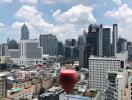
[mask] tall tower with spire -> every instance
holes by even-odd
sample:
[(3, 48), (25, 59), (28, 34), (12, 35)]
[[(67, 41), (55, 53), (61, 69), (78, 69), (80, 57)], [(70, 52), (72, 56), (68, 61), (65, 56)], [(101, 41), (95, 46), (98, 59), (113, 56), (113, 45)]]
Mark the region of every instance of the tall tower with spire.
[(26, 24), (23, 24), (22, 28), (21, 29), (21, 40), (29, 40), (29, 33), (28, 28)]

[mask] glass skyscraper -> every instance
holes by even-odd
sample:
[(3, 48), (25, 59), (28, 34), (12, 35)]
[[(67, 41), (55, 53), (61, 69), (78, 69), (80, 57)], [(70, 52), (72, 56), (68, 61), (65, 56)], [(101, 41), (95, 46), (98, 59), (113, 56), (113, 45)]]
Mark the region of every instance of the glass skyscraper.
[(21, 40), (29, 40), (29, 33), (28, 28), (26, 24), (24, 24), (21, 29)]

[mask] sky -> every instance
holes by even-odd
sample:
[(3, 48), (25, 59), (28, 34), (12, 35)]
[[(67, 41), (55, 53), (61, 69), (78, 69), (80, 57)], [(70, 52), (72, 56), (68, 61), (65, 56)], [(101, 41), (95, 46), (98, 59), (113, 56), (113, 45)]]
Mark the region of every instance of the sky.
[(6, 42), (7, 38), (18, 40), (20, 40), (21, 32), (21, 26), (25, 23), (26, 23), (29, 29), (31, 39), (36, 38), (38, 38), (40, 34), (51, 34), (49, 33), (56, 35), (59, 41), (65, 41), (65, 39), (69, 39), (73, 38), (77, 39), (78, 35), (82, 35), (84, 28), (87, 32), (88, 28), (88, 24), (103, 24), (103, 27), (112, 27), (112, 24), (118, 24), (119, 28), (119, 35), (124, 38), (129, 39), (127, 40), (132, 41), (132, 0), (0, 0), (0, 43)]

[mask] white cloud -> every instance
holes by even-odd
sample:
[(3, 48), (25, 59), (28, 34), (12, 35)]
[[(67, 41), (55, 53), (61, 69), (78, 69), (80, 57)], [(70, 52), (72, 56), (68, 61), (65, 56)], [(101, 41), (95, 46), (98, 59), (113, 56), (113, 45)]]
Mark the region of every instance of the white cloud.
[(94, 11), (93, 7), (89, 6), (81, 5), (83, 4), (79, 4), (75, 6), (74, 6), (66, 11), (63, 12), (60, 10), (55, 11), (52, 16), (53, 16), (54, 20), (57, 20), (55, 21), (61, 25), (61, 26), (54, 27), (53, 31), (54, 30), (56, 32), (60, 32), (61, 34), (62, 39), (71, 38), (77, 38), (79, 34), (81, 34), (83, 32), (84, 28), (88, 27), (89, 24), (97, 22), (96, 21), (96, 20), (93, 14), (93, 9)]
[(111, 0), (117, 5), (121, 5), (122, 3), (122, 1), (120, 0)]
[(132, 40), (131, 36), (132, 38), (132, 32), (131, 34), (132, 30), (132, 27), (131, 29), (132, 25), (132, 9), (127, 6), (129, 5), (125, 4), (122, 4), (121, 7), (120, 5), (118, 9), (114, 9), (110, 11), (107, 11), (105, 14), (105, 16), (113, 18), (117, 21), (118, 21), (119, 27), (119, 34), (124, 37), (130, 40)]
[(5, 32), (5, 25), (4, 24), (0, 22), (0, 30), (2, 34), (3, 32), (4, 30)]
[[(28, 25), (30, 33), (31, 38), (36, 38), (40, 35), (38, 34), (47, 34), (51, 33), (56, 35), (57, 36), (59, 40), (63, 41), (68, 38), (77, 38), (78, 35), (81, 34), (82, 30), (83, 29), (89, 24), (95, 22), (96, 22), (96, 20), (93, 15), (92, 13), (93, 9), (92, 7), (86, 6), (80, 4), (73, 7), (65, 12), (61, 12), (57, 13), (57, 11), (53, 13), (54, 18), (57, 18), (56, 23), (60, 22), (58, 23), (60, 24), (55, 24), (57, 25), (47, 22), (44, 18), (44, 14), (36, 9), (36, 7), (27, 5), (23, 5), (14, 15), (17, 21), (13, 23), (11, 27), (15, 32), (18, 31), (19, 31), (20, 34), (20, 29), (24, 21)], [(61, 19), (62, 18), (64, 19)]]
[(12, 3), (14, 1), (12, 0), (0, 0), (0, 3)]
[(24, 5), (15, 13), (15, 17), (20, 18), (18, 19), (29, 20), (31, 19), (35, 17), (33, 16), (41, 15), (41, 13), (33, 6)]
[(86, 0), (39, 0), (43, 3), (46, 4), (50, 4), (63, 3), (67, 3), (70, 4), (68, 3), (72, 4), (70, 3), (74, 4), (72, 3), (76, 4), (81, 3), (86, 3), (88, 1)]
[(80, 4), (75, 6), (74, 6), (70, 9), (64, 12), (61, 12), (61, 10), (56, 10), (58, 11), (54, 12), (53, 17), (54, 19), (60, 22), (68, 23), (79, 24), (94, 23), (96, 22), (96, 18), (95, 20), (94, 16), (92, 12), (93, 12), (93, 7), (87, 6)]
[(57, 0), (42, 0), (40, 1), (46, 4), (52, 4), (56, 3)]
[(5, 25), (2, 23), (0, 23), (0, 27), (4, 27)]
[(20, 0), (20, 3), (29, 4), (35, 4), (39, 1), (37, 0)]
[[(22, 20), (22, 21), (27, 23), (29, 28), (30, 31), (31, 29), (31, 36), (35, 36), (36, 37), (37, 35), (37, 38), (39, 34), (42, 33), (47, 33), (51, 32), (51, 30), (53, 26), (53, 25), (45, 21), (42, 17), (42, 13), (35, 8), (37, 7), (27, 5), (23, 5), (15, 14), (15, 16), (18, 20)], [(19, 25), (20, 27), (22, 23), (17, 21), (18, 22), (15, 22), (12, 26), (13, 30), (15, 27), (18, 27), (20, 31), (20, 29)]]

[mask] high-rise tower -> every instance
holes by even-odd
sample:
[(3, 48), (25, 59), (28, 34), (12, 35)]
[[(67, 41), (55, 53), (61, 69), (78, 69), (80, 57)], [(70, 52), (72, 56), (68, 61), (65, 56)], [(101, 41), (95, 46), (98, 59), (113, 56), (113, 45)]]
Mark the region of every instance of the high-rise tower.
[(112, 46), (112, 56), (116, 56), (117, 51), (117, 47), (118, 37), (118, 25), (117, 24), (113, 24), (113, 30), (112, 37), (113, 35)]
[(21, 29), (21, 40), (29, 40), (29, 33), (28, 28), (26, 24), (24, 24)]

